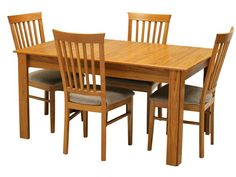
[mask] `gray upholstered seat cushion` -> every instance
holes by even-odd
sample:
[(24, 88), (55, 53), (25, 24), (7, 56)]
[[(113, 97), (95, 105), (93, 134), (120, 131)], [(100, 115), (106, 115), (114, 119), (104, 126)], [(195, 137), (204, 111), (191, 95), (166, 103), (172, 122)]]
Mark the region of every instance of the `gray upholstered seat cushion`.
[(137, 80), (125, 79), (117, 78), (107, 77), (106, 80), (108, 86), (113, 86), (114, 84), (125, 85), (129, 86), (144, 87), (150, 86), (151, 87), (154, 83), (155, 82), (143, 81)]
[[(126, 99), (134, 95), (134, 92), (130, 90), (126, 89), (117, 88), (113, 88), (109, 87), (106, 92), (106, 99), (107, 105), (109, 105)], [(101, 97), (99, 96), (87, 96), (79, 94), (71, 93), (70, 96), (70, 101), (76, 103), (84, 104), (89, 105), (101, 105)]]
[[(203, 89), (200, 87), (188, 85), (185, 85), (185, 96), (184, 100), (185, 104), (189, 104), (200, 105), (200, 101), (202, 92)], [(150, 97), (150, 99), (159, 101), (163, 102), (167, 102), (168, 100), (168, 95), (169, 85), (167, 84), (153, 93)], [(212, 97), (212, 94), (208, 94), (206, 97), (206, 102), (209, 102)]]
[(60, 71), (55, 70), (51, 70), (43, 69), (41, 70), (35, 71), (30, 73), (29, 76), (29, 81), (31, 81), (44, 84), (51, 85), (57, 85), (61, 83), (62, 83), (62, 81)]

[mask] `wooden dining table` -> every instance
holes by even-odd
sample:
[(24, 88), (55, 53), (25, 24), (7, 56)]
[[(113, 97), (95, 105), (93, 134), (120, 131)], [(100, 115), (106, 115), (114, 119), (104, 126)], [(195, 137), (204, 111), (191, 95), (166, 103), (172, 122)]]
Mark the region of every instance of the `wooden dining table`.
[[(105, 54), (106, 76), (121, 78), (132, 79), (165, 83), (169, 83), (168, 119), (167, 140), (167, 151), (166, 162), (167, 164), (176, 166), (181, 163), (182, 153), (182, 138), (183, 118), (184, 88), (185, 80), (201, 70), (207, 67), (212, 53), (212, 49), (205, 48), (171, 45), (165, 45), (135, 42), (115, 40), (111, 40), (105, 39)], [(31, 67), (53, 69), (59, 70), (59, 66), (54, 41), (51, 41), (31, 47), (17, 50), (18, 60), (19, 97), (20, 138), (30, 139), (30, 126), (28, 86), (28, 68)]]

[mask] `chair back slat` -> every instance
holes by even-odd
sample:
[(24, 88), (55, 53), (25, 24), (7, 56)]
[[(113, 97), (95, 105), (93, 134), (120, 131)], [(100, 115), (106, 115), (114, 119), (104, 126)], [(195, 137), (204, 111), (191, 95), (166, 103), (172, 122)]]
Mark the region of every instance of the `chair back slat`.
[[(171, 16), (172, 15), (152, 14), (132, 13), (128, 13), (129, 18), (128, 23), (128, 41), (132, 41), (134, 35), (135, 42), (145, 42), (149, 43), (149, 42), (161, 44), (166, 44), (167, 40), (168, 32), (169, 28), (169, 24)], [(136, 23), (135, 28), (136, 29), (131, 28), (133, 27), (133, 22)]]
[(33, 32), (32, 34), (32, 29), (30, 21), (27, 21), (28, 28), (29, 32), (30, 41), (32, 45), (36, 45), (34, 43)]
[(221, 34), (217, 34), (215, 42), (213, 49), (211, 58), (208, 65), (208, 69), (206, 75), (204, 83), (202, 96), (201, 100), (204, 104), (205, 102), (206, 94), (211, 93), (215, 94), (214, 93), (216, 89), (218, 79), (223, 65), (230, 41), (232, 37), (234, 31), (233, 27), (232, 27), (229, 33)]
[[(104, 50), (104, 46), (104, 34), (83, 34), (67, 33), (54, 30), (53, 31), (56, 45), (58, 56), (59, 63), (62, 77), (64, 90), (67, 98), (69, 93), (77, 93), (85, 95), (101, 96), (105, 93), (106, 89), (105, 85), (105, 73)], [(101, 87), (96, 86), (99, 82), (100, 79)], [(83, 76), (85, 77), (84, 82), (83, 81)]]
[(147, 37), (147, 43), (149, 43), (150, 36), (151, 28), (151, 22), (149, 20), (148, 24), (148, 28)]
[(41, 12), (37, 12), (39, 13), (33, 13), (17, 15), (9, 16), (8, 17), (14, 42), (15, 48), (18, 49), (29, 47), (45, 42), (45, 39), (43, 27), (42, 16)]
[[(81, 62), (77, 61), (76, 63), (77, 65), (78, 70), (79, 80), (80, 86), (83, 91), (84, 88), (84, 82), (83, 78), (82, 69)], [(76, 57), (78, 61), (80, 58), (80, 56), (79, 52), (80, 54), (78, 45), (79, 44), (75, 45)]]
[(162, 29), (162, 24), (164, 23), (160, 22), (159, 27), (158, 34), (157, 43), (159, 44), (161, 39)]

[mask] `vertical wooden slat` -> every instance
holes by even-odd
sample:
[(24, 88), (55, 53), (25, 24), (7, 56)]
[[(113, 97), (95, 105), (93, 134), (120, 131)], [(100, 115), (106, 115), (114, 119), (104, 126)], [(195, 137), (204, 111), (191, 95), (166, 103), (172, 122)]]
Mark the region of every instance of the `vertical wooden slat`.
[(23, 29), (24, 33), (24, 34), (26, 42), (27, 47), (29, 47), (30, 46), (28, 36), (28, 34), (25, 22), (22, 22), (23, 27), (24, 31)]
[(92, 43), (90, 44), (91, 54), (91, 65), (92, 75), (93, 87), (93, 91), (96, 91), (96, 78), (95, 67), (95, 63), (94, 48), (94, 44)]
[(135, 41), (138, 42), (139, 30), (139, 20), (136, 20), (136, 37)]
[(169, 28), (169, 22), (165, 22), (164, 34), (163, 35), (162, 40), (162, 44), (166, 44), (167, 43), (167, 39)]
[(21, 41), (24, 48), (26, 47), (25, 40), (22, 28), (22, 24), (21, 26), (22, 23), (18, 23), (18, 26), (19, 28)]
[(213, 88), (214, 78), (216, 73), (215, 71), (216, 69), (215, 64), (216, 66), (216, 62), (218, 59), (220, 54), (219, 50), (220, 52), (222, 48), (222, 45), (218, 43), (219, 44), (215, 44), (215, 49), (216, 49), (212, 55), (213, 60), (211, 60), (210, 65), (211, 63), (212, 71), (210, 74), (211, 75), (210, 77), (208, 89), (211, 90)]
[(157, 42), (159, 44), (161, 39), (162, 29), (163, 22), (160, 22), (158, 35)]
[(147, 39), (147, 43), (149, 43), (150, 34), (151, 28), (151, 21), (149, 21), (148, 24), (148, 28)]
[(39, 44), (38, 37), (36, 24), (35, 20), (32, 21), (33, 23), (34, 35), (36, 44)]
[(141, 38), (141, 42), (144, 42), (144, 38), (145, 30), (145, 21), (142, 21), (142, 31)]
[(74, 87), (73, 86), (73, 84), (70, 72), (70, 66), (68, 62), (69, 61), (68, 58), (67, 54), (66, 45), (64, 41), (60, 42), (62, 43), (61, 47), (62, 47), (63, 54), (66, 67), (66, 73), (65, 73), (67, 76), (69, 82), (68, 83), (70, 88)]
[(80, 44), (75, 44), (76, 54), (77, 62), (78, 72), (79, 74), (80, 88), (81, 89), (83, 90), (84, 89), (83, 76), (82, 70), (81, 67), (81, 63), (79, 49), (78, 45)]
[(17, 49), (21, 48), (21, 43), (19, 37), (17, 33), (18, 33), (18, 30), (16, 24), (10, 24), (10, 26), (12, 33), (15, 46), (16, 50)]
[(131, 41), (132, 39), (132, 24), (133, 22), (130, 18), (128, 21), (128, 41)]
[(154, 22), (153, 34), (152, 39), (152, 43), (155, 43), (156, 33), (157, 26), (157, 22)]
[(211, 87), (214, 88), (216, 87), (218, 78), (219, 78), (219, 76), (224, 60), (228, 47), (229, 43), (227, 43), (223, 44), (225, 43), (221, 44), (222, 46), (221, 50), (220, 51), (219, 50), (220, 54), (218, 57), (215, 66), (216, 64), (215, 69), (215, 73), (213, 78), (213, 82)]
[(68, 42), (68, 48), (70, 60), (70, 64), (73, 77), (71, 78), (73, 78), (72, 81), (74, 85), (74, 86), (77, 90), (78, 86), (78, 81), (77, 80), (75, 67), (74, 63), (74, 59), (72, 49), (72, 43), (70, 42)]
[(29, 37), (30, 35), (31, 46), (35, 45), (34, 44), (34, 38), (33, 38), (31, 26), (30, 21), (27, 21), (28, 27)]
[(86, 43), (82, 43), (83, 51), (83, 53), (84, 67), (85, 72), (86, 86), (88, 92), (90, 89), (90, 87), (89, 74), (88, 67), (87, 54), (87, 50)]
[(45, 38), (43, 26), (42, 19), (39, 19), (38, 22), (39, 27), (39, 31), (40, 35), (41, 43), (44, 43), (45, 42)]

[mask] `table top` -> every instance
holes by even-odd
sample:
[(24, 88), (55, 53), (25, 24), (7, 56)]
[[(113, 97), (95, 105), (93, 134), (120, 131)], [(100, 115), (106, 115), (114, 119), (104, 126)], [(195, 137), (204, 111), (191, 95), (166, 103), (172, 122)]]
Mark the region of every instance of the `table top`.
[[(137, 66), (155, 69), (159, 68), (171, 70), (177, 70), (186, 71), (196, 65), (209, 59), (212, 53), (212, 49), (206, 48), (194, 47), (171, 45), (167, 45), (144, 43), (115, 40), (110, 40), (106, 39), (104, 44), (105, 48), (105, 59), (106, 63), (116, 63), (128, 65)], [(45, 43), (31, 47), (17, 50), (16, 52), (20, 54), (25, 54), (56, 58), (57, 57), (55, 45), (54, 41), (50, 41)]]

